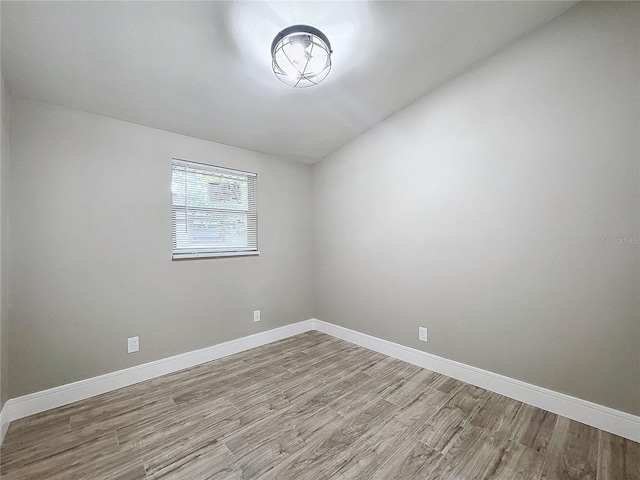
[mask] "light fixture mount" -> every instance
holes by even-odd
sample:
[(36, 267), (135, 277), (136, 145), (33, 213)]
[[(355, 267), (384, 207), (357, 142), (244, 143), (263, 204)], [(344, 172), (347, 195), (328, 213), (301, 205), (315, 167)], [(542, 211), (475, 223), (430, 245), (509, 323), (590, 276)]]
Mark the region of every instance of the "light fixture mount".
[(272, 67), (277, 78), (287, 85), (297, 88), (303, 88), (318, 85), (329, 74), (331, 67), (331, 56), (332, 52), (330, 43), (327, 37), (319, 29), (305, 25), (293, 25), (279, 32), (275, 37), (271, 45)]

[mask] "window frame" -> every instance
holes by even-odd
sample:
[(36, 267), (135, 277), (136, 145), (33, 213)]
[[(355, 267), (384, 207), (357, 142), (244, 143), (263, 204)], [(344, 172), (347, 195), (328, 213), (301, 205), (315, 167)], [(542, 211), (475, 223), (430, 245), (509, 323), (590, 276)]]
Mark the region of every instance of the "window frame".
[[(172, 260), (207, 258), (253, 256), (260, 255), (258, 243), (257, 173), (186, 160), (173, 157), (171, 161), (171, 224), (172, 246)], [(186, 174), (189, 169), (212, 175), (218, 174), (230, 178), (237, 178), (244, 179), (247, 183), (247, 243), (247, 247), (228, 246), (212, 247), (214, 246), (201, 247), (192, 244), (187, 247), (178, 247), (178, 239), (177, 226), (180, 222), (177, 219), (180, 213), (185, 217), (184, 223), (188, 223), (190, 207), (188, 203), (188, 198), (185, 192), (184, 206), (174, 202), (174, 173), (176, 168), (184, 167)], [(214, 212), (230, 212), (234, 210), (227, 208), (191, 206), (191, 214), (195, 210)], [(250, 242), (253, 236), (255, 240), (255, 246)], [(185, 191), (188, 186), (185, 177)]]

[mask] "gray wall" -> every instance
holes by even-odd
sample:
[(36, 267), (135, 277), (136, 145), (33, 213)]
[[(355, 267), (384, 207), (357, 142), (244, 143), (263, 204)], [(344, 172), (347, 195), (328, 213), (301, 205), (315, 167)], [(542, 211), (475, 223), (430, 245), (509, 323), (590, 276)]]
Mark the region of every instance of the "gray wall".
[[(639, 199), (640, 88), (639, 43), (640, 3), (581, 4), (375, 127), (313, 167), (314, 208), (315, 314), (317, 318), (634, 414), (640, 414)], [(429, 327), (429, 343), (418, 342), (418, 325)]]
[[(312, 268), (311, 167), (244, 150), (20, 98), (10, 99), (10, 150), (8, 196), (10, 293), (9, 320), (11, 324), (10, 361), (10, 397), (14, 397), (215, 344), (313, 317), (312, 294)], [(259, 244), (261, 256), (252, 257), (171, 261), (171, 229), (170, 162), (173, 157), (258, 172)], [(126, 355), (126, 337), (140, 335), (140, 353)], [(253, 309), (261, 309), (262, 322), (253, 324)]]
[(9, 352), (8, 347), (8, 338), (7, 291), (7, 273), (6, 262), (7, 258), (6, 251), (6, 233), (5, 182), (6, 184), (5, 166), (8, 160), (8, 144), (9, 140), (8, 131), (8, 95), (2, 78), (0, 75), (0, 410), (9, 397), (8, 380), (8, 356)]

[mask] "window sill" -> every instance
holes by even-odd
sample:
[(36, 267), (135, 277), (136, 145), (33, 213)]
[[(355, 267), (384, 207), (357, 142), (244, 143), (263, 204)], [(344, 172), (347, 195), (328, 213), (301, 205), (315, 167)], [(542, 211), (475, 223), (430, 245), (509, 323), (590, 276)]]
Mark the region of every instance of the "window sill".
[(245, 252), (230, 252), (208, 253), (180, 253), (172, 255), (172, 260), (194, 259), (199, 258), (210, 258), (231, 257), (252, 256), (256, 256), (260, 255), (260, 251), (249, 251)]

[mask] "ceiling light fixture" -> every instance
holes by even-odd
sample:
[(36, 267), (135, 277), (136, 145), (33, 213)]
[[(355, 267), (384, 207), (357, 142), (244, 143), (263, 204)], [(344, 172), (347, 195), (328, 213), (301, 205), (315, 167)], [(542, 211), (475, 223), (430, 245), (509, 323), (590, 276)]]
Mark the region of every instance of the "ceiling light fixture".
[(332, 52), (329, 40), (319, 29), (305, 25), (294, 25), (283, 30), (277, 34), (271, 45), (272, 67), (275, 74), (282, 82), (293, 87), (302, 88), (316, 85), (326, 78), (331, 68), (331, 56)]

